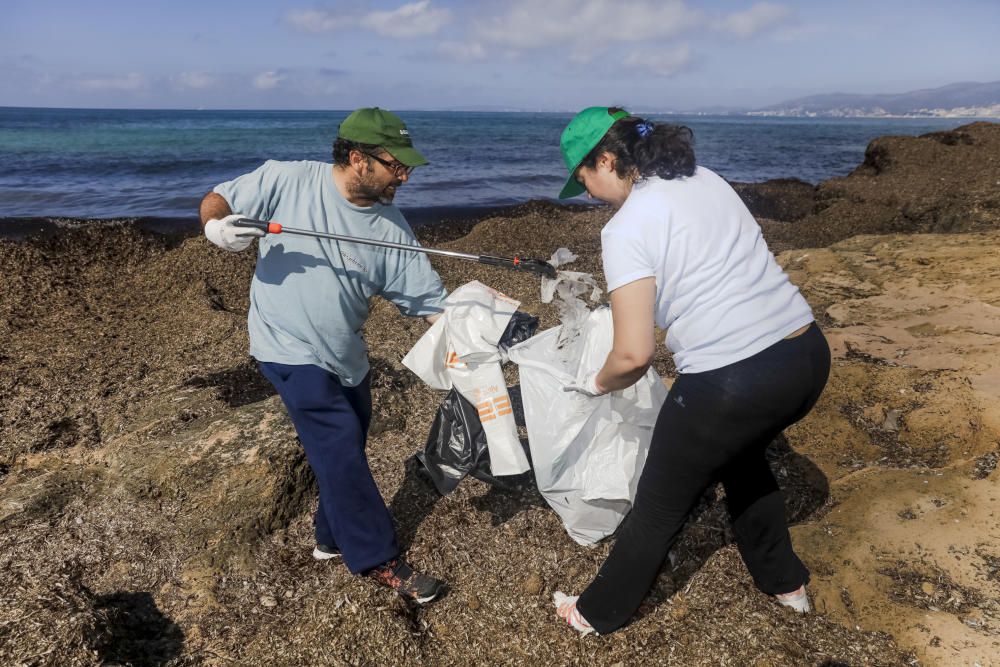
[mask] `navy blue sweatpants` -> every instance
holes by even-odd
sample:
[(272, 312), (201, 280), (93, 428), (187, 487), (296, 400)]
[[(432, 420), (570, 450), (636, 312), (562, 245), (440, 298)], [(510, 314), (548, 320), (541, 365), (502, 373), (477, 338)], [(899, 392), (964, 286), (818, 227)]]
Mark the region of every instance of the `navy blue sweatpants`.
[(372, 411), (369, 376), (356, 387), (343, 386), (338, 376), (315, 365), (290, 365), (259, 361), (261, 371), (279, 393), (293, 422), (319, 487), (319, 506), (315, 519), (316, 543), (338, 547), (349, 570), (356, 575), (399, 556), (399, 551), (392, 519), (372, 476), (365, 451), (367, 433)]

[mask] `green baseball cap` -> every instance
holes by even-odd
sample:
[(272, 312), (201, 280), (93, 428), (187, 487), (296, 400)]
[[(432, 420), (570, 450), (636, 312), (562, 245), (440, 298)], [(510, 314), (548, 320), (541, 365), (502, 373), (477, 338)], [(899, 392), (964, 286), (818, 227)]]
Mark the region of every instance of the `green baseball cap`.
[(574, 177), (574, 173), (586, 156), (593, 150), (616, 121), (629, 116), (627, 111), (613, 107), (589, 107), (578, 113), (565, 128), (561, 136), (560, 147), (564, 161), (569, 172), (569, 178), (558, 196), (561, 200), (582, 194), (586, 190)]
[(414, 148), (406, 126), (398, 116), (388, 111), (375, 107), (356, 109), (339, 126), (338, 137), (351, 141), (379, 146), (384, 149), (400, 162), (409, 167), (414, 167), (429, 164), (428, 160)]

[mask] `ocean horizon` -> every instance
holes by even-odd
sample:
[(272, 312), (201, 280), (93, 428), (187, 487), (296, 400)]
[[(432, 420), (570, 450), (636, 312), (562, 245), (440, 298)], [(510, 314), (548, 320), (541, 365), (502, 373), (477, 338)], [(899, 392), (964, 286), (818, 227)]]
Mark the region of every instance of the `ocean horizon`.
[[(137, 217), (170, 220), (194, 219), (200, 198), (215, 185), (252, 170), (268, 159), (331, 161), (331, 146), (339, 123), (350, 111), (83, 109), (0, 107), (0, 151), (6, 158), (0, 166), (0, 218), (47, 218), (98, 219)], [(413, 221), (422, 222), (457, 211), (506, 207), (534, 200), (554, 200), (567, 175), (557, 146), (561, 132), (573, 115), (569, 112), (400, 111), (417, 147), (432, 163), (417, 169), (398, 193), (395, 201)], [(694, 131), (697, 161), (733, 182), (758, 182), (778, 178), (796, 178), (813, 184), (848, 173), (863, 161), (865, 146), (876, 137), (894, 134), (910, 136), (958, 127), (971, 119), (943, 118), (808, 118), (648, 114), (650, 120), (685, 124)], [(578, 197), (569, 203), (587, 203)]]

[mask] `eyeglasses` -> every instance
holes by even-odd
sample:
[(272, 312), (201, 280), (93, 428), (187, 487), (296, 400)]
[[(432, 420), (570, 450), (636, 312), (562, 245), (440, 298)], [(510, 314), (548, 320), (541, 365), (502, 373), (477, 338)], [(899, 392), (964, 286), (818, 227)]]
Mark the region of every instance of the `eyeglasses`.
[(404, 176), (409, 176), (415, 167), (405, 165), (398, 161), (388, 161), (376, 155), (369, 153), (363, 153), (366, 155), (374, 159), (393, 173), (397, 178), (401, 178)]

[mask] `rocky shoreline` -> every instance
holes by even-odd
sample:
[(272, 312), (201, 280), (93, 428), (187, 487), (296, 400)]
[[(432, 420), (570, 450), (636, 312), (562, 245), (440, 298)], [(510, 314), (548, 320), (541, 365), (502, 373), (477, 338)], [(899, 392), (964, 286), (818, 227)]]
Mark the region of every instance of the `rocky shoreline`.
[[(735, 186), (759, 218), (769, 244), (812, 305), (835, 350), (834, 375), (818, 408), (771, 447), (802, 556), (812, 570), (817, 615), (795, 617), (755, 591), (730, 541), (720, 500), (711, 493), (678, 545), (679, 565), (662, 575), (636, 622), (612, 637), (580, 641), (554, 621), (550, 600), (552, 590), (579, 591), (593, 575), (609, 545), (587, 550), (572, 543), (531, 485), (503, 491), (467, 479), (453, 495), (440, 499), (416, 474), (409, 457), (422, 446), (440, 398), (398, 363), (425, 328), (378, 301), (366, 330), (373, 364), (374, 419), (369, 452), (373, 471), (415, 561), (450, 580), (452, 594), (427, 610), (414, 610), (331, 564), (310, 559), (313, 483), (280, 402), (246, 355), (245, 312), (254, 256), (224, 254), (199, 237), (166, 236), (126, 225), (84, 227), (17, 241), (0, 241), (0, 270), (6, 279), (0, 310), (0, 581), (0, 663), (33, 665), (150, 664), (739, 664), (755, 665), (986, 664), (1000, 653), (1000, 528), (992, 515), (1000, 479), (1000, 261), (1000, 124), (976, 123), (948, 132), (874, 140), (854, 173), (813, 186), (793, 179)], [(599, 231), (610, 211), (532, 203), (471, 223), (419, 228), (422, 242), (470, 252), (546, 257), (564, 245), (582, 257), (572, 268), (600, 275)], [(450, 289), (474, 279), (504, 290), (549, 327), (557, 322), (551, 306), (540, 303), (537, 279), (466, 262), (434, 260)], [(662, 376), (674, 375), (669, 355), (661, 349), (655, 363)]]

